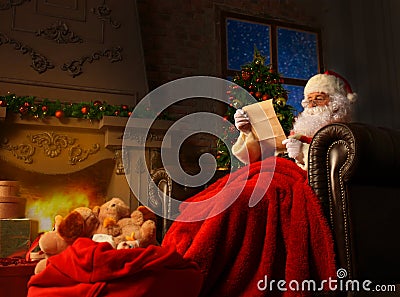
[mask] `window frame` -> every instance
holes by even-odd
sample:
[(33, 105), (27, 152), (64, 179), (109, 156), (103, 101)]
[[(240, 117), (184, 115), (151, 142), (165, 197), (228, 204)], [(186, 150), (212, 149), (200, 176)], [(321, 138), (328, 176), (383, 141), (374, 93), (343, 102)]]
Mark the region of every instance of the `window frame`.
[[(220, 35), (221, 37), (221, 64), (222, 76), (225, 78), (234, 76), (237, 72), (237, 70), (228, 69), (228, 60), (227, 37), (227, 19), (234, 19), (239, 21), (256, 23), (268, 26), (270, 27), (270, 61), (273, 69), (277, 71), (278, 69), (278, 28), (280, 27), (295, 30), (313, 33), (317, 35), (318, 73), (322, 73), (324, 69), (322, 50), (322, 45), (321, 30), (317, 28), (304, 25), (280, 21), (274, 19), (266, 18), (225, 11), (221, 11), (220, 19), (221, 29)], [(307, 79), (299, 79), (282, 76), (285, 85), (305, 86)]]

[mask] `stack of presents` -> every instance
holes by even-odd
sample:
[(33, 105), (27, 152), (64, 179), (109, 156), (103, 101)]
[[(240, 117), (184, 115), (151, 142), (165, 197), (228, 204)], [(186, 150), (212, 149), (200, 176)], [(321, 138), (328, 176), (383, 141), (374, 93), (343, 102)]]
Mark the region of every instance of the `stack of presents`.
[(34, 220), (25, 217), (26, 199), (19, 196), (19, 185), (17, 181), (0, 181), (0, 296), (26, 296), (27, 291), (26, 284), (32, 274), (33, 274), (36, 263), (28, 261), (25, 258), (31, 244), (38, 237), (38, 222)]

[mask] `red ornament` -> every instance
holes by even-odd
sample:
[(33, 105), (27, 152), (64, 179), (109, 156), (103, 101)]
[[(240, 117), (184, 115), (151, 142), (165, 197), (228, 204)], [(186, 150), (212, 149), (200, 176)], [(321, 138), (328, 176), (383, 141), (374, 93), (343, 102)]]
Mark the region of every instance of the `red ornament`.
[(102, 102), (98, 100), (97, 100), (93, 102), (93, 105), (97, 107), (98, 106), (102, 105)]
[(5, 99), (0, 99), (0, 107), (6, 107), (7, 105), (7, 103)]
[(248, 92), (251, 93), (249, 94), (253, 96), (254, 94), (254, 92), (253, 91)]
[(117, 109), (114, 113), (115, 116), (118, 116), (120, 113), (119, 109), (118, 111)]
[(47, 112), (48, 111), (48, 107), (45, 105), (44, 104), (41, 108), (43, 112)]
[(85, 106), (81, 108), (81, 110), (82, 114), (86, 115), (87, 113), (88, 115), (89, 109), (87, 106)]
[(128, 110), (128, 106), (127, 105), (123, 105), (121, 106), (122, 110)]
[(262, 97), (263, 102), (264, 101), (268, 100), (269, 96), (268, 94), (264, 94)]
[(255, 94), (256, 98), (260, 98), (262, 94), (260, 93), (262, 92), (257, 91)]
[(129, 111), (128, 114), (129, 118), (132, 114), (132, 111)]
[(259, 83), (263, 80), (262, 79), (258, 77), (257, 79), (256, 77), (256, 82)]
[(24, 106), (26, 107), (30, 107), (30, 103), (28, 102), (24, 102)]
[(55, 117), (59, 118), (59, 119), (64, 117), (64, 112), (61, 110), (57, 110), (55, 113)]
[(245, 71), (242, 71), (242, 76), (243, 80), (247, 80), (250, 79), (250, 75), (251, 76), (249, 72)]
[(26, 106), (21, 106), (19, 109), (19, 113), (22, 114), (26, 114), (28, 110), (28, 107)]

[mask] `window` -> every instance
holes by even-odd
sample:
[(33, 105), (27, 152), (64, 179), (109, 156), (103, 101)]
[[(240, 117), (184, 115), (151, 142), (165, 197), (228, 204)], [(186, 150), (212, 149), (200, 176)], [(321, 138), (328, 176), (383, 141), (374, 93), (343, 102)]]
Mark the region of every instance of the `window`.
[(252, 61), (255, 46), (266, 59), (265, 63), (271, 65), (282, 77), (284, 81), (284, 86), (289, 95), (288, 104), (292, 105), (298, 111), (302, 110), (301, 103), (304, 87), (308, 79), (312, 76), (321, 72), (323, 67), (321, 49), (321, 40), (319, 30), (309, 27), (265, 19), (247, 16), (231, 13), (223, 12), (221, 25), (222, 49), (222, 64), (223, 76), (227, 78), (232, 77), (244, 65)]

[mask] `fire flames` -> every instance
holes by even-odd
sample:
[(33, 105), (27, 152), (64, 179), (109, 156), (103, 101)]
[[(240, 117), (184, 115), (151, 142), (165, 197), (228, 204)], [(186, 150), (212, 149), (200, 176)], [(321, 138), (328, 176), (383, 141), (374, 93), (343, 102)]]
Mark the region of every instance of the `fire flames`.
[(95, 194), (90, 191), (86, 191), (81, 189), (73, 189), (66, 192), (54, 192), (38, 199), (27, 199), (26, 216), (39, 222), (39, 232), (44, 232), (53, 229), (54, 225), (54, 219), (56, 215), (65, 216), (75, 208), (84, 206), (88, 207), (92, 207), (95, 205), (100, 205), (102, 202), (97, 199)]

